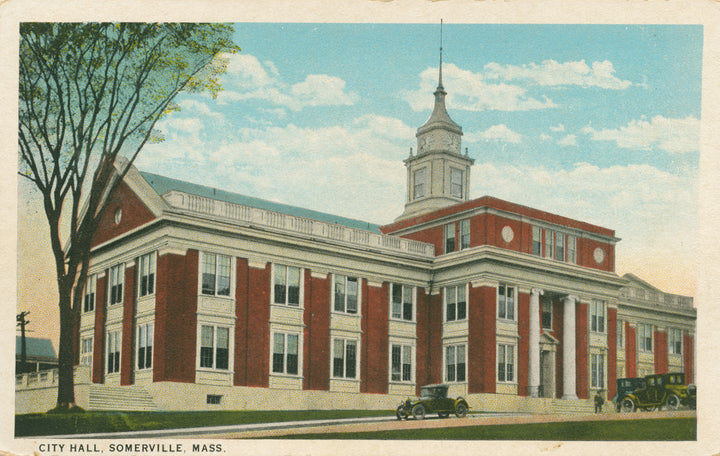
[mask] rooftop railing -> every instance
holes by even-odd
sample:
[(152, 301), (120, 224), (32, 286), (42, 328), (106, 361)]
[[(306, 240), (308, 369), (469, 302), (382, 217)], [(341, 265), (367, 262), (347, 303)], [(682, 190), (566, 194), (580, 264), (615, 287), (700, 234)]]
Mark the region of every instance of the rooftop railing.
[(175, 208), (204, 214), (246, 223), (257, 226), (262, 226), (313, 237), (319, 239), (323, 239), (342, 242), (363, 248), (395, 253), (401, 253), (430, 259), (434, 257), (434, 246), (431, 244), (344, 226), (242, 205), (208, 198), (177, 191), (170, 191), (163, 196), (167, 203)]

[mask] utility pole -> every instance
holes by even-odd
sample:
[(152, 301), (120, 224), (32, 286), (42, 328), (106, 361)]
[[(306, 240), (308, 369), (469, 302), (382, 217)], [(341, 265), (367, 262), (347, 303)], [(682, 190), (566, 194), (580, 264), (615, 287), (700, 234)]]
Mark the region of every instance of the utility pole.
[(28, 311), (23, 311), (16, 316), (17, 324), (21, 330), (21, 355), (20, 372), (17, 373), (24, 373), (26, 366), (27, 353), (26, 346), (26, 327), (31, 321), (26, 320), (26, 316), (31, 312)]

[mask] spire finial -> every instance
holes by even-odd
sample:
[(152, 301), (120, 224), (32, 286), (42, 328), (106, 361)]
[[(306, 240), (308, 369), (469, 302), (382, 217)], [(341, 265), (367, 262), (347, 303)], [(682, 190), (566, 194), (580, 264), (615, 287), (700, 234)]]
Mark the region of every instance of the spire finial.
[(439, 82), (438, 87), (439, 89), (443, 89), (442, 78), (442, 53), (443, 49), (442, 30), (443, 20), (441, 17), (440, 32), (440, 51), (439, 72)]

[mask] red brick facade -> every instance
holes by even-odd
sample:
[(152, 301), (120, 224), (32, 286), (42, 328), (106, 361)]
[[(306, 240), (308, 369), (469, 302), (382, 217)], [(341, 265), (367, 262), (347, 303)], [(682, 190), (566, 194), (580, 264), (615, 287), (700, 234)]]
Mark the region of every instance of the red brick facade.
[(305, 325), (304, 336), (304, 359), (309, 361), (304, 363), (304, 389), (311, 390), (329, 390), (330, 362), (330, 289), (331, 279), (329, 275), (325, 278), (319, 278), (311, 277), (311, 272), (306, 269), (305, 280), (305, 303), (304, 321)]
[(496, 389), (496, 379), (495, 370), (496, 354), (495, 325), (497, 312), (496, 303), (496, 288), (487, 286), (477, 287), (470, 287), (469, 295), (468, 322), (469, 328), (467, 358), (472, 361), (468, 367), (468, 393), (494, 393)]
[(606, 381), (607, 387), (607, 398), (613, 398), (616, 392), (617, 364), (617, 308), (608, 308), (607, 337), (608, 352), (607, 369), (607, 377)]

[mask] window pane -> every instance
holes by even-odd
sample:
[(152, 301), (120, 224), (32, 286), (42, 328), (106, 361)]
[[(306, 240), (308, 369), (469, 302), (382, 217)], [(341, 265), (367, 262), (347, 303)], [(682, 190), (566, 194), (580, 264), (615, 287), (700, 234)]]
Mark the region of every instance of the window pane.
[(411, 286), (403, 286), (403, 319), (410, 321), (413, 319), (412, 308), (412, 290), (413, 290)]
[(231, 257), (223, 255), (218, 255), (218, 266), (217, 295), (230, 296), (230, 285), (231, 263)]
[(296, 306), (299, 305), (300, 276), (300, 269), (293, 267), (288, 267), (288, 304)]
[(358, 287), (358, 279), (347, 277), (347, 297), (346, 312), (351, 313), (357, 313)]
[(399, 381), (401, 378), (401, 346), (397, 345), (391, 345), (391, 380), (395, 381)]
[(333, 377), (343, 377), (344, 351), (344, 341), (341, 339), (335, 339), (333, 346)]
[(335, 301), (334, 306), (334, 310), (339, 312), (345, 311), (345, 276), (336, 275), (335, 278), (335, 293), (334, 297)]
[(286, 266), (276, 265), (274, 267), (274, 303), (279, 304), (286, 304)]
[(206, 294), (215, 295), (215, 288), (216, 260), (216, 256), (213, 254), (204, 254), (203, 257), (202, 294)]
[(353, 341), (348, 341), (346, 347), (346, 378), (355, 378), (356, 374), (356, 343)]
[(455, 347), (446, 347), (446, 381), (455, 381)]
[(507, 287), (507, 298), (506, 307), (507, 319), (514, 320), (514, 313), (515, 303), (514, 299), (515, 295), (514, 291), (514, 287)]

